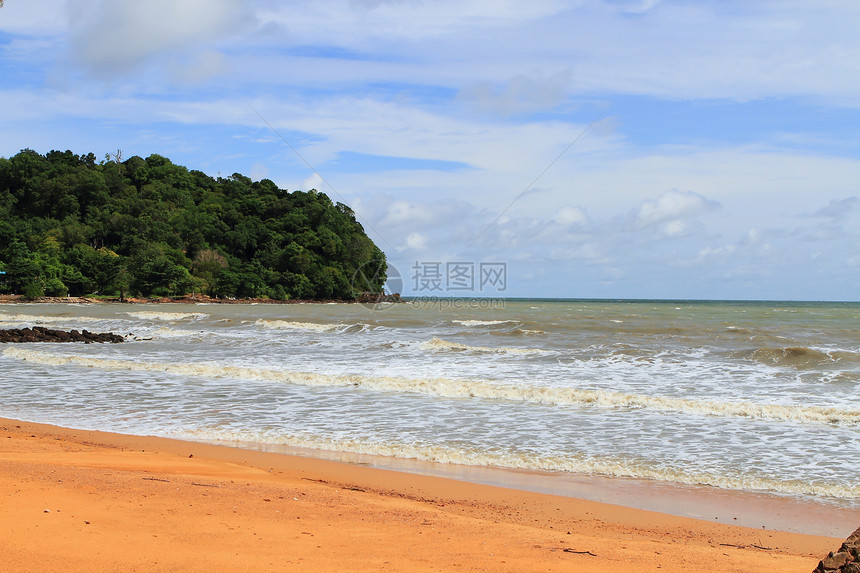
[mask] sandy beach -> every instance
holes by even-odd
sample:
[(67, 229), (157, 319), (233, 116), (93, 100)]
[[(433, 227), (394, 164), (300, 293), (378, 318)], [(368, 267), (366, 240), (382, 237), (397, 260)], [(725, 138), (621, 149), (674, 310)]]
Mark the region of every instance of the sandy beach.
[(417, 570), (511, 571), (753, 571), (761, 567), (787, 572), (809, 572), (841, 539), (744, 528), (579, 500), (306, 458), (164, 439), (74, 430), (45, 425), (1, 419), (0, 452), (0, 571), (261, 571), (298, 570), (324, 571)]

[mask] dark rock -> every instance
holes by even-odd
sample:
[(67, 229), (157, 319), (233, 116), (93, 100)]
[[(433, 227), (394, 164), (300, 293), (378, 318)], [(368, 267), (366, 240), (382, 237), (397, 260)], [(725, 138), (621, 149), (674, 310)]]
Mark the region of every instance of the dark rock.
[(115, 343), (124, 342), (124, 337), (111, 333), (92, 333), (85, 330), (80, 332), (76, 330), (64, 331), (35, 326), (31, 328), (0, 330), (0, 343), (56, 342)]
[(820, 562), (819, 567), (828, 570), (838, 570), (844, 565), (849, 562), (850, 556), (847, 552), (838, 552), (827, 557)]
[(839, 551), (851, 553), (855, 561), (860, 560), (860, 527), (855, 532), (850, 535), (842, 545)]
[(818, 566), (812, 573), (860, 573), (860, 540), (860, 527), (846, 539), (837, 552), (832, 552), (825, 558), (820, 561)]
[(358, 296), (357, 301), (358, 303), (367, 304), (390, 303), (398, 303), (402, 302), (399, 293), (388, 295), (381, 293), (376, 293), (364, 292)]

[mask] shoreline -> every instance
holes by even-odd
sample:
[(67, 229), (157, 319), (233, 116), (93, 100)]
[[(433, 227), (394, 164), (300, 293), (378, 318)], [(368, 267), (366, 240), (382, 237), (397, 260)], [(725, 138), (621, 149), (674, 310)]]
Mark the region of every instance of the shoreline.
[(243, 299), (226, 299), (212, 298), (206, 295), (188, 295), (173, 297), (149, 298), (140, 298), (128, 297), (121, 300), (119, 297), (40, 297), (30, 300), (25, 299), (23, 295), (0, 295), (0, 304), (67, 304), (71, 305), (86, 304), (188, 304), (192, 305), (201, 304), (271, 304), (275, 305), (288, 304), (360, 304), (360, 300), (324, 299), (319, 300), (311, 299), (293, 299), (279, 300), (267, 298)]
[(843, 536), (851, 523), (860, 524), (860, 508), (842, 507), (837, 499), (819, 500), (772, 492), (728, 489), (713, 486), (676, 483), (651, 479), (603, 475), (576, 474), (567, 472), (447, 463), (344, 451), (322, 450), (286, 445), (246, 442), (187, 440), (192, 443), (198, 443), (328, 461), (414, 475), (429, 476), (456, 481), (570, 498), (706, 521), (773, 531), (834, 537)]
[(35, 571), (61, 567), (69, 571), (116, 570), (321, 570), (427, 570), (431, 568), (495, 571), (526, 570), (686, 571), (691, 570), (749, 571), (764, 567), (787, 571), (809, 571), (858, 524), (847, 522), (841, 538), (748, 528), (572, 498), (312, 458), (171, 439), (72, 429), (0, 418), (0, 480), (1, 570)]

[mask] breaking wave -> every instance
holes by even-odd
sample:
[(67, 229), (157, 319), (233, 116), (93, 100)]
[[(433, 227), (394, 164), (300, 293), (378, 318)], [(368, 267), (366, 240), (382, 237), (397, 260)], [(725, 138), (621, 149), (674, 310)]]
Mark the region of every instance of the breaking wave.
[(189, 319), (200, 319), (207, 318), (209, 315), (205, 313), (193, 312), (195, 313), (179, 312), (167, 312), (145, 311), (134, 311), (132, 312), (126, 312), (125, 314), (134, 318), (146, 320), (171, 321), (179, 321)]
[(528, 336), (539, 336), (545, 334), (544, 330), (516, 328), (511, 330), (504, 330), (500, 331), (496, 330), (489, 332), (490, 335), (497, 336), (515, 337)]
[(860, 364), (860, 354), (842, 350), (826, 350), (803, 347), (793, 347), (773, 348), (767, 347), (739, 353), (741, 356), (771, 366), (796, 368), (800, 369), (815, 368), (823, 366), (832, 366), (838, 363)]
[(154, 338), (179, 338), (204, 337), (208, 335), (203, 331), (197, 331), (176, 329), (167, 327), (160, 327), (148, 332), (137, 335), (135, 334), (131, 334), (127, 337), (132, 340), (150, 340)]
[(464, 326), (470, 327), (479, 326), (492, 326), (504, 324), (516, 324), (519, 322), (515, 320), (464, 320), (454, 319), (450, 322)]
[(807, 406), (697, 400), (674, 397), (645, 395), (589, 389), (533, 386), (517, 386), (483, 380), (433, 379), (418, 379), (394, 377), (375, 377), (360, 375), (335, 375), (224, 365), (213, 363), (162, 363), (62, 355), (20, 348), (10, 348), (3, 351), (3, 356), (48, 365), (75, 365), (88, 367), (134, 371), (153, 371), (180, 375), (216, 378), (233, 378), (279, 382), (318, 387), (356, 387), (378, 391), (424, 394), (449, 398), (477, 398), (514, 401), (557, 406), (588, 406), (604, 408), (638, 408), (722, 417), (734, 417), (825, 424), (860, 425), (860, 410), (823, 406)]
[(0, 314), (0, 323), (28, 323), (36, 325), (43, 324), (66, 323), (97, 322), (98, 319), (87, 317), (66, 317), (44, 316), (40, 316), (21, 314), (10, 315)]
[(296, 435), (290, 436), (275, 436), (253, 432), (242, 432), (209, 429), (186, 431), (190, 438), (207, 441), (274, 444), (294, 447), (411, 459), (441, 463), (521, 469), (535, 471), (566, 472), (651, 480), (690, 485), (702, 485), (739, 490), (755, 490), (785, 494), (825, 496), (846, 499), (860, 499), (860, 485), (842, 485), (827, 483), (813, 483), (803, 480), (782, 480), (764, 477), (703, 472), (653, 466), (604, 456), (597, 458), (572, 455), (545, 455), (530, 453), (507, 453), (473, 450), (445, 445), (416, 445), (352, 439), (327, 439)]
[(333, 324), (302, 322), (281, 320), (260, 319), (253, 324), (264, 328), (276, 330), (289, 330), (321, 333), (326, 332), (351, 333), (363, 332), (375, 327), (361, 323), (351, 324), (337, 323)]
[(447, 341), (436, 337), (421, 344), (421, 348), (425, 350), (442, 351), (476, 352), (485, 353), (512, 354), (521, 354), (525, 355), (532, 354), (548, 354), (550, 351), (539, 349), (532, 349), (512, 347), (491, 347), (471, 346)]
[(255, 325), (270, 329), (283, 330), (293, 330), (317, 332), (329, 332), (334, 331), (343, 326), (338, 324), (326, 324), (277, 320), (272, 320), (260, 319), (255, 322)]

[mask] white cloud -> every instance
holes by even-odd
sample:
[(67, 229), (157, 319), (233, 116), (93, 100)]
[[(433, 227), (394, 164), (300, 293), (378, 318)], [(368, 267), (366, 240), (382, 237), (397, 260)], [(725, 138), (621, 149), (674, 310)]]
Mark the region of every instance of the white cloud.
[(43, 36), (61, 33), (65, 28), (65, 18), (63, 17), (65, 0), (58, 0), (22, 1), (10, 0), (4, 4), (0, 13), (0, 30), (13, 34), (24, 34), (36, 36)]
[(427, 236), (423, 235), (419, 233), (415, 232), (408, 235), (406, 239), (406, 246), (411, 249), (416, 250), (423, 250), (427, 248)]
[(303, 180), (299, 188), (304, 191), (308, 191), (314, 189), (320, 191), (327, 192), (328, 190), (325, 185), (323, 180), (318, 173), (313, 173), (308, 177)]
[(685, 221), (673, 220), (666, 223), (661, 230), (664, 235), (668, 237), (679, 237), (685, 235), (689, 230), (689, 225)]
[(673, 190), (663, 193), (657, 200), (645, 200), (634, 214), (634, 226), (640, 229), (667, 223), (666, 231), (670, 236), (680, 234), (683, 230), (682, 219), (688, 219), (720, 207), (719, 203), (691, 191), (684, 191)]
[(255, 162), (251, 167), (250, 175), (251, 179), (256, 181), (267, 178), (269, 173), (269, 169), (264, 163), (260, 162)]
[(429, 210), (426, 206), (420, 206), (411, 204), (405, 201), (396, 201), (391, 204), (385, 217), (381, 222), (381, 225), (386, 227), (406, 225), (414, 225), (426, 222), (431, 219), (431, 214)]
[(746, 235), (742, 238), (740, 243), (743, 245), (756, 245), (762, 242), (763, 238), (763, 234), (758, 228), (752, 228), (747, 231)]
[(620, 11), (637, 14), (643, 14), (653, 9), (660, 4), (662, 0), (617, 0), (613, 3)]
[(169, 74), (173, 83), (177, 85), (191, 85), (201, 83), (225, 72), (227, 68), (224, 56), (218, 52), (209, 50), (191, 53), (185, 60), (173, 60), (168, 65)]
[(860, 206), (860, 197), (852, 196), (841, 199), (832, 199), (827, 206), (815, 212), (815, 216), (823, 217), (831, 219), (842, 219), (846, 217)]
[(562, 225), (571, 225), (575, 226), (582, 225), (588, 222), (588, 217), (585, 210), (580, 207), (563, 206), (553, 217), (554, 221)]
[(602, 93), (644, 94), (675, 99), (704, 98), (756, 99), (765, 97), (814, 96), (860, 104), (860, 41), (852, 24), (860, 14), (860, 5), (848, 2), (817, 4), (763, 0), (748, 10), (718, 2), (690, 2), (660, 3), (650, 0), (617, 2), (583, 1), (504, 2), (439, 0), (432, 2), (349, 2), (345, 0), (299, 5), (259, 5), (259, 19), (289, 30), (290, 43), (301, 46), (337, 47), (374, 61), (293, 58), (287, 82), (339, 82), (359, 71), (364, 78), (442, 86), (456, 90), (478, 90), (503, 109), (522, 104), (522, 85), (542, 86), (528, 77), (551, 77), (560, 70), (572, 70), (569, 80), (559, 84), (559, 93), (569, 96)]
[(461, 90), (459, 97), (472, 104), (479, 109), (498, 113), (504, 116), (552, 109), (566, 101), (570, 94), (571, 73), (568, 69), (549, 76), (518, 74), (503, 84), (501, 89), (495, 87), (493, 83), (487, 81), (470, 84)]
[[(131, 154), (161, 153), (188, 167), (263, 175), (289, 188), (317, 189), (354, 206), (367, 230), (393, 258), (416, 250), (439, 259), (461, 253), (520, 262), (524, 275), (594, 285), (625, 280), (631, 296), (709, 278), (716, 285), (729, 276), (776, 277), (770, 286), (790, 284), (791, 260), (815, 261), (809, 278), (847, 263), (841, 253), (857, 252), (860, 166), (850, 134), (809, 128), (792, 118), (774, 134), (755, 124), (736, 131), (707, 114), (713, 99), (723, 111), (734, 101), (758, 98), (768, 126), (798, 103), (860, 105), (860, 38), (854, 29), (860, 6), (850, 2), (658, 2), (654, 0), (513, 1), (473, 0), (333, 0), (329, 2), (281, 3), (262, 0), (111, 2), (104, 0), (8, 0), (0, 16), (0, 29), (13, 37), (0, 47), (0, 108), (15, 110), (0, 122), (0, 154), (9, 155), (26, 146), (43, 152), (56, 147), (101, 153), (121, 147)], [(345, 152), (462, 162), (468, 169), (338, 172), (332, 160)], [(657, 98), (657, 112), (681, 100), (690, 123), (679, 128), (665, 115), (637, 120), (652, 109), (644, 95)], [(338, 191), (333, 193), (253, 112), (258, 109)], [(609, 105), (609, 115), (551, 165), (596, 113)], [(205, 82), (229, 70), (229, 81), (216, 87)], [(855, 292), (856, 276), (839, 283)], [(533, 192), (519, 195), (541, 173)], [(112, 81), (94, 82), (79, 70)], [(737, 108), (739, 121), (751, 108)]]
[[(149, 0), (145, 2), (118, 2), (106, 0), (80, 0), (68, 5), (68, 13), (71, 25), (71, 47), (74, 60), (96, 77), (112, 77), (125, 74), (150, 60), (155, 55), (168, 54), (175, 59), (181, 53), (192, 53), (207, 46), (213, 46), (221, 40), (247, 28), (250, 21), (244, 1), (236, 0)], [(204, 60), (212, 57), (203, 55)]]

